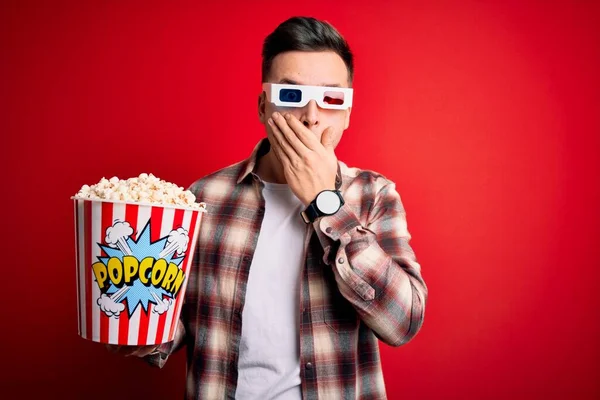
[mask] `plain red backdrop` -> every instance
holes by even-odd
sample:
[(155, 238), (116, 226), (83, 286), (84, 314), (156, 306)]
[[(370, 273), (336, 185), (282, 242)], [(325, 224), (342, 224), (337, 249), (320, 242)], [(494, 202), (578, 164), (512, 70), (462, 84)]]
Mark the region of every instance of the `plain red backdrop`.
[(3, 180), (2, 357), (1, 394), (3, 398), (155, 399), (182, 398), (185, 381), (184, 353), (176, 354), (162, 371), (106, 352), (103, 346), (77, 337), (72, 203), (69, 199), (81, 185), (115, 175), (126, 178), (146, 171), (182, 185), (246, 157), (263, 134), (256, 108), (260, 85), (260, 54), (263, 37), (291, 15), (310, 15), (331, 21), (348, 39), (356, 56), (355, 102), (350, 127), (338, 149), (338, 157), (352, 165), (379, 171), (396, 182), (405, 206), (414, 247), (430, 291), (425, 323), (415, 340), (400, 348), (381, 347), (389, 399), (591, 399), (600, 397), (599, 249), (600, 51), (600, 9), (597, 2), (322, 2), (247, 1), (205, 2), (94, 1), (56, 2), (2, 1), (0, 8), (0, 122)]

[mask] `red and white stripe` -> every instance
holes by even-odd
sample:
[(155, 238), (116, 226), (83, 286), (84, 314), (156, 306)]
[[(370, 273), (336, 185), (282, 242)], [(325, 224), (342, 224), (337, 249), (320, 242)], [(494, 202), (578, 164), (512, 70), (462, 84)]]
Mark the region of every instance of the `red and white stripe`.
[[(139, 205), (75, 199), (74, 203), (77, 265), (76, 271), (78, 300), (77, 304), (79, 333), (82, 337), (96, 342), (126, 345), (146, 345), (163, 343), (173, 340), (175, 332), (176, 322), (179, 316), (187, 284), (187, 277), (168, 311), (161, 315), (152, 312), (153, 306), (150, 302), (147, 314), (140, 304), (130, 318), (126, 309), (117, 317), (109, 317), (101, 311), (96, 302), (101, 294), (92, 271), (92, 264), (98, 261), (98, 257), (105, 256), (98, 244), (105, 244), (106, 229), (114, 224), (115, 220), (128, 221), (134, 230), (132, 239), (136, 239), (151, 217), (151, 238), (153, 242), (168, 235), (171, 230), (181, 227), (187, 230), (190, 238), (185, 257), (180, 266), (186, 274), (191, 263), (201, 220), (201, 212), (194, 210), (155, 206)], [(142, 260), (146, 254), (133, 254), (138, 260)]]

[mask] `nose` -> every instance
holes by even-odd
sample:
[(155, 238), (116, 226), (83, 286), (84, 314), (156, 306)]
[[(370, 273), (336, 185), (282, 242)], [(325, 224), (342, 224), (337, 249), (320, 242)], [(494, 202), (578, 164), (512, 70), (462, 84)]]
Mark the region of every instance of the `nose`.
[(300, 120), (308, 129), (318, 126), (319, 122), (319, 111), (318, 106), (315, 100), (310, 100), (308, 104), (303, 108), (301, 118)]

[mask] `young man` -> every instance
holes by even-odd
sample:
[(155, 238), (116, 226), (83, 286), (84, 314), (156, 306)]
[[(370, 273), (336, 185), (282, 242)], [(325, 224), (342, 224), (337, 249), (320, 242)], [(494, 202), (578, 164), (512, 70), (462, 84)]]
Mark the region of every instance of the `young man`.
[(374, 172), (348, 167), (337, 159), (334, 151), (350, 121), (353, 71), (353, 57), (344, 38), (329, 24), (312, 18), (290, 18), (265, 39), (263, 50), (263, 90), (258, 99), (259, 120), (265, 125), (267, 138), (262, 140), (248, 159), (216, 172), (194, 183), (190, 189), (207, 205), (175, 341), (157, 348), (139, 349), (135, 353), (161, 368), (174, 350), (187, 345), (187, 399), (382, 399), (386, 397), (376, 338), (394, 347), (408, 342), (419, 330), (423, 322), (427, 290), (409, 240), (404, 208), (393, 182)]

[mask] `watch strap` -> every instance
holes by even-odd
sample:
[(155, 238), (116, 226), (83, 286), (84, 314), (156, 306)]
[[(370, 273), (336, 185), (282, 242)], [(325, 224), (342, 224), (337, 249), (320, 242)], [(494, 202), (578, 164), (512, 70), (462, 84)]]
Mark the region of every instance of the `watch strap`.
[(312, 201), (308, 206), (301, 214), (302, 217), (305, 223), (311, 223), (315, 221), (319, 216), (319, 213), (317, 209), (315, 201)]

